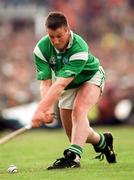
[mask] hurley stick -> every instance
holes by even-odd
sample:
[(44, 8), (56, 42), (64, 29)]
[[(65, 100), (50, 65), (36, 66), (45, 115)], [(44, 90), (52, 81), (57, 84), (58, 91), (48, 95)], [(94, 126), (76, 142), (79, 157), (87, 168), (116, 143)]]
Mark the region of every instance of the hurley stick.
[(27, 125), (23, 127), (17, 130), (16, 130), (13, 132), (0, 139), (0, 144), (3, 144), (9, 141), (19, 135), (32, 128), (32, 126), (31, 125)]

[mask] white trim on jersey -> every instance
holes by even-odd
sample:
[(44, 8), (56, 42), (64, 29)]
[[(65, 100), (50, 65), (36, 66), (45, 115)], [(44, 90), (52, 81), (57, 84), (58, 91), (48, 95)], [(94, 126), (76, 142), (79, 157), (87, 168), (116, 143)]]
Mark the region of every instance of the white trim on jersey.
[(70, 31), (70, 35), (71, 34), (69, 42), (67, 48), (68, 49), (72, 46), (73, 42), (73, 40), (74, 36), (72, 31)]
[(38, 46), (36, 46), (34, 50), (34, 54), (38, 56), (36, 57), (38, 57), (42, 60), (46, 62), (48, 61), (46, 60)]
[(83, 60), (87, 61), (88, 59), (88, 52), (81, 52), (77, 53), (71, 56), (69, 60), (71, 61), (76, 60)]

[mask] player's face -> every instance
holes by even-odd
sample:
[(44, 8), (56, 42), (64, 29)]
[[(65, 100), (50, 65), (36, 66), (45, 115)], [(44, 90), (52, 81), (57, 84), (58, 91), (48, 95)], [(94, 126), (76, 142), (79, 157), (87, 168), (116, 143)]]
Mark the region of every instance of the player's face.
[(48, 28), (47, 31), (48, 34), (51, 41), (55, 48), (59, 50), (60, 51), (64, 51), (66, 48), (69, 42), (70, 36), (70, 29), (67, 27), (63, 27), (65, 26), (58, 28), (55, 30), (53, 30)]

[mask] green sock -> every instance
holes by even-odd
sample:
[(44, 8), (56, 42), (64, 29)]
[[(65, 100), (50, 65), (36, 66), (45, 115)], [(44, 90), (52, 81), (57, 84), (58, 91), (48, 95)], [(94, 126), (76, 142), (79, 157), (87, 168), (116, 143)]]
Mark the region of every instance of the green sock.
[(71, 146), (70, 144), (69, 150), (77, 154), (81, 157), (81, 156), (83, 152), (82, 148), (78, 145), (74, 144), (72, 144)]
[(96, 145), (95, 146), (100, 149), (104, 149), (106, 145), (106, 143), (104, 135), (102, 133), (98, 133), (100, 136), (100, 140), (98, 144)]

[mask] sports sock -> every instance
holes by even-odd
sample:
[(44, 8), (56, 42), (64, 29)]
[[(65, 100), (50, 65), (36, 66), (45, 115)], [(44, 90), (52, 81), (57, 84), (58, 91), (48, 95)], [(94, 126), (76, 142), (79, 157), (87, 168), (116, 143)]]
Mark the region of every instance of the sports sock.
[(94, 146), (98, 148), (100, 149), (104, 149), (106, 145), (106, 143), (104, 135), (101, 133), (97, 133), (100, 135), (100, 139), (99, 143)]
[(74, 144), (70, 145), (70, 147), (68, 149), (73, 152), (77, 154), (81, 157), (81, 156), (83, 152), (82, 148), (78, 145)]

